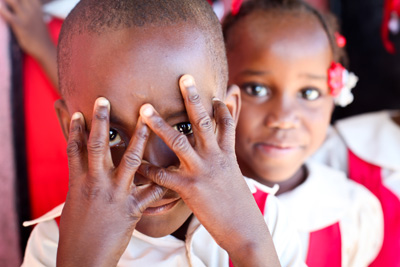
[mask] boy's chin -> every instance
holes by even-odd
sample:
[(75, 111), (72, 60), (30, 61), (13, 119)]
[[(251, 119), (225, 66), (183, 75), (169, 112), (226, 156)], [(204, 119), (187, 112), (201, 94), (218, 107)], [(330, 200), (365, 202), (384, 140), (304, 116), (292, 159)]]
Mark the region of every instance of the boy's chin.
[(179, 199), (177, 203), (175, 203), (173, 207), (165, 212), (161, 212), (160, 214), (150, 212), (145, 212), (140, 220), (137, 224), (135, 229), (145, 235), (152, 237), (157, 238), (169, 235), (173, 233), (181, 227), (189, 217), (193, 213), (185, 204), (182, 199)]

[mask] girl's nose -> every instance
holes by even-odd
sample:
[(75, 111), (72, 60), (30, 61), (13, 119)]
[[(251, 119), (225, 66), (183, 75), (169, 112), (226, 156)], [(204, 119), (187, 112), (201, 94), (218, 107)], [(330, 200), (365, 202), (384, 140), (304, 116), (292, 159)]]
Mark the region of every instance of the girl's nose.
[(268, 106), (268, 110), (267, 115), (265, 119), (265, 125), (270, 128), (280, 129), (285, 130), (298, 128), (300, 122), (298, 114), (296, 102), (289, 97), (291, 96), (278, 96), (266, 103)]

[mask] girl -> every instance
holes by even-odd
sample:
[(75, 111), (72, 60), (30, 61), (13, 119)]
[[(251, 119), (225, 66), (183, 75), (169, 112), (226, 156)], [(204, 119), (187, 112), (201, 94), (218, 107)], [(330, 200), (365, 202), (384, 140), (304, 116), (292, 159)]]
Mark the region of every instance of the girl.
[(343, 82), (345, 71), (338, 62), (343, 60), (343, 53), (336, 43), (334, 24), (304, 2), (294, 1), (247, 1), (236, 15), (228, 15), (224, 22), (224, 31), (229, 67), (229, 83), (240, 85), (242, 96), (242, 108), (237, 129), (236, 148), (239, 165), (244, 175), (255, 180), (256, 187), (279, 185), (278, 197), (289, 209), (293, 220), (297, 225), (304, 247), (303, 255), (308, 266), (366, 266), (374, 260), (380, 248), (382, 240), (382, 211), (376, 198), (363, 187), (347, 179), (344, 174), (323, 166), (306, 162), (307, 158), (315, 152), (324, 140), (334, 105), (334, 100), (343, 104), (351, 100), (349, 91), (352, 86)]

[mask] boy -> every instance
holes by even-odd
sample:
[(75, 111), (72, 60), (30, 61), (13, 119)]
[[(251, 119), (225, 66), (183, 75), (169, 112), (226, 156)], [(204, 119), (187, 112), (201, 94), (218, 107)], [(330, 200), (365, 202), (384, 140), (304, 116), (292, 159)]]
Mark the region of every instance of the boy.
[[(83, 0), (73, 10), (64, 23), (59, 42), (59, 71), (60, 87), (64, 100), (57, 103), (56, 108), (63, 130), (68, 139), (68, 151), (70, 175), (69, 191), (64, 208), (60, 207), (35, 222), (42, 222), (34, 229), (26, 250), (24, 266), (56, 266), (68, 266), (229, 266), (228, 256), (235, 266), (279, 266), (265, 220), (271, 230), (279, 259), (284, 267), (301, 265), (298, 244), (293, 230), (287, 227), (274, 197), (268, 196), (265, 219), (261, 215), (239, 170), (234, 152), (234, 126), (240, 106), (239, 89), (233, 86), (226, 94), (227, 68), (223, 39), (219, 23), (208, 3), (202, 0), (137, 1), (123, 0)], [(62, 210), (59, 236), (56, 222)]]

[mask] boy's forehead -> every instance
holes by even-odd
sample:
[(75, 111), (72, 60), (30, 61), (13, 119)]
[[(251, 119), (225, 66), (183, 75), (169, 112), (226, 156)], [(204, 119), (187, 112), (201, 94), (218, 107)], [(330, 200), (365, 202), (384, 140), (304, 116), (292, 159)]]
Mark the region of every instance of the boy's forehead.
[(85, 111), (82, 109), (91, 109), (96, 98), (103, 95), (109, 99), (113, 107), (121, 107), (128, 108), (127, 112), (137, 112), (140, 106), (145, 103), (152, 103), (161, 114), (171, 112), (171, 106), (175, 106), (178, 110), (184, 108), (178, 85), (178, 78), (185, 73), (193, 75), (201, 95), (210, 101), (213, 96), (219, 96), (214, 69), (207, 48), (206, 39), (201, 31), (188, 26), (176, 25), (172, 27), (137, 27), (105, 32), (99, 35), (78, 35), (72, 43), (72, 53), (70, 73), (70, 78), (74, 87), (67, 101), (70, 112)]

